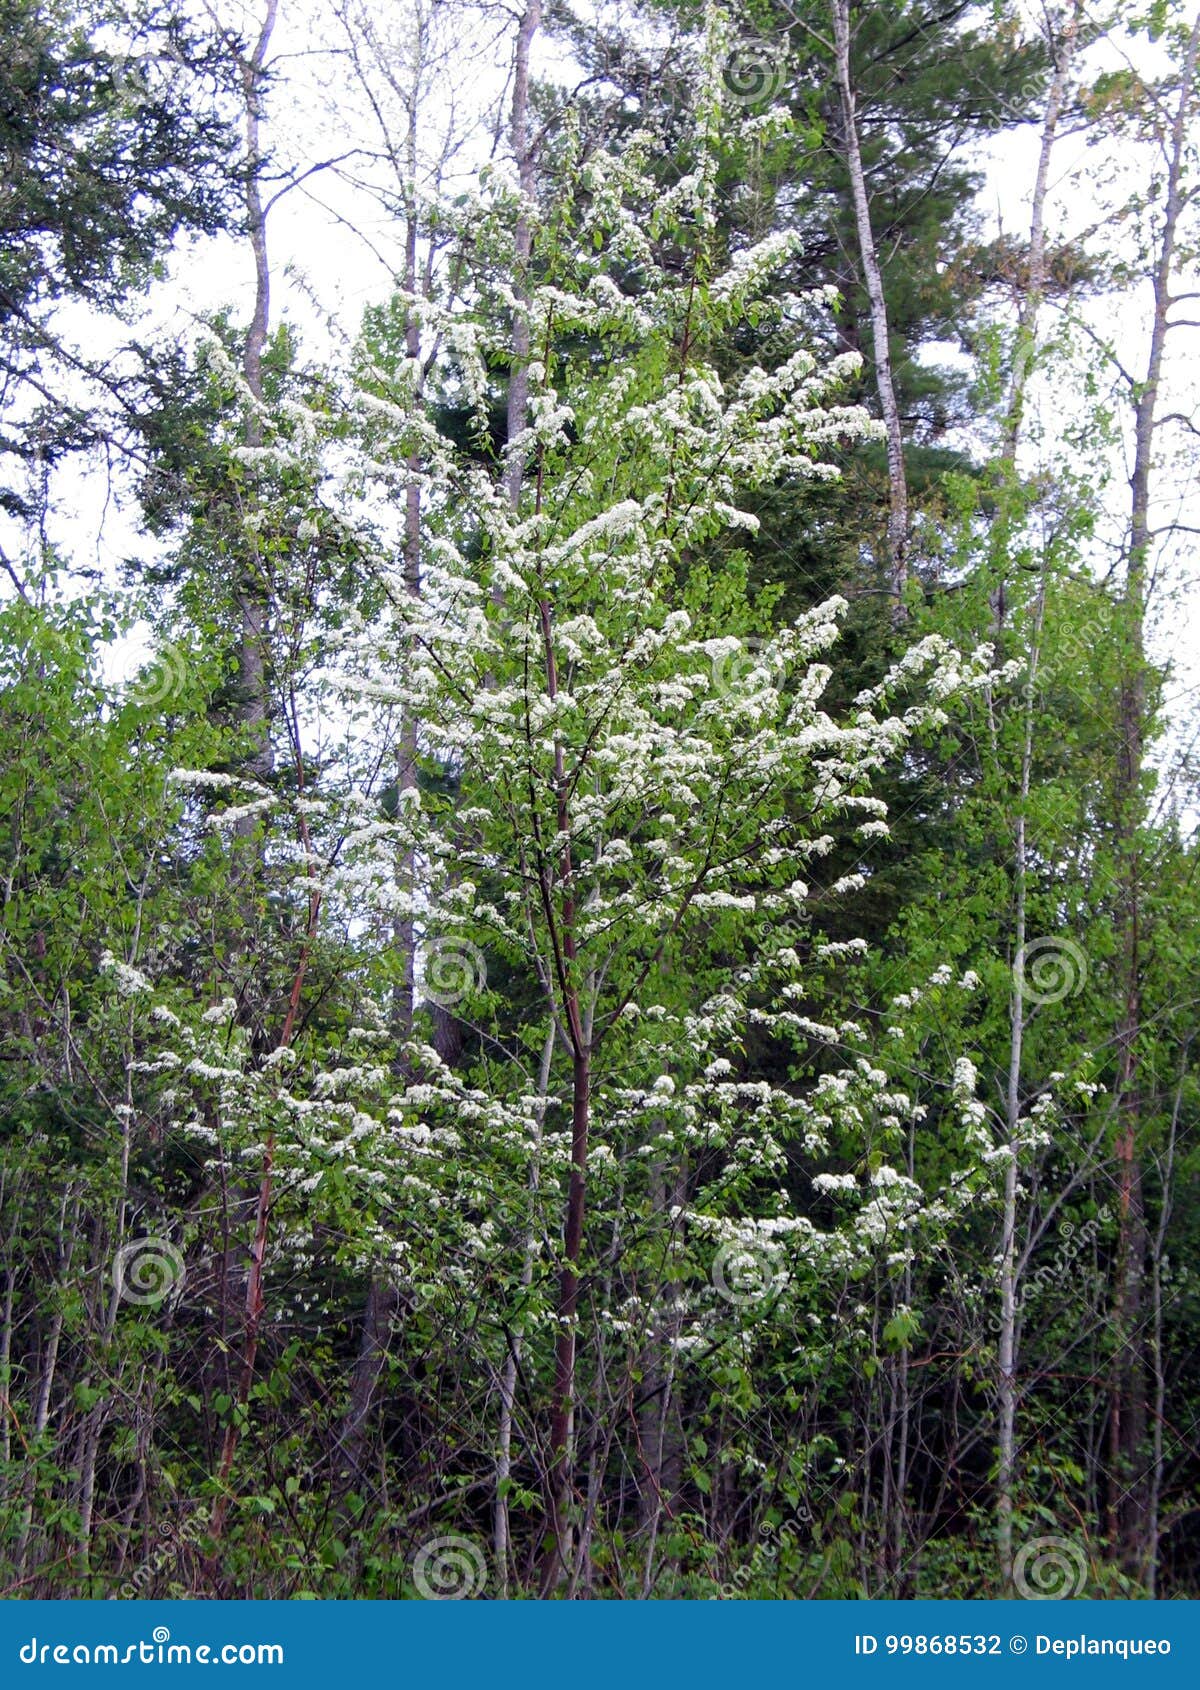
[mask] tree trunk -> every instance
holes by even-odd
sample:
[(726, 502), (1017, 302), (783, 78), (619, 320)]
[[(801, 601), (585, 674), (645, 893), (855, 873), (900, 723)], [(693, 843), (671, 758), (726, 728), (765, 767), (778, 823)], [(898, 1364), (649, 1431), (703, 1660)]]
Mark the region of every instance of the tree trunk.
[(1116, 1033), (1117, 1063), (1116, 1089), (1119, 1234), (1112, 1315), (1117, 1344), (1110, 1393), (1108, 1531), (1113, 1558), (1132, 1576), (1139, 1576), (1146, 1563), (1147, 1493), (1144, 1468), (1147, 1421), (1147, 1366), (1142, 1314), (1147, 1242), (1141, 1169), (1139, 1049), (1144, 938), (1140, 838), (1147, 715), (1144, 633), (1151, 543), (1150, 510), (1161, 376), (1170, 323), (1171, 285), (1179, 250), (1179, 224), (1187, 199), (1185, 175), (1189, 112), (1195, 92), (1200, 35), (1200, 17), (1196, 19), (1185, 46), (1178, 96), (1165, 152), (1168, 166), (1161, 238), (1152, 277), (1154, 307), (1145, 377), (1134, 389), (1134, 445), (1129, 538), (1123, 607), (1125, 640), (1120, 690), (1115, 801), (1119, 904), (1121, 1008)]
[(1151, 1256), (1152, 1337), (1150, 1350), (1153, 1379), (1152, 1458), (1148, 1480), (1145, 1556), (1142, 1579), (1148, 1598), (1154, 1600), (1157, 1594), (1159, 1545), (1161, 1530), (1161, 1508), (1165, 1457), (1163, 1431), (1166, 1412), (1166, 1371), (1163, 1355), (1163, 1265), (1171, 1205), (1175, 1158), (1189, 1044), (1185, 1043), (1181, 1064), (1182, 1074), (1176, 1089), (1166, 1152), (1161, 1171), (1162, 1193), (1160, 1211)]
[(541, 1596), (549, 1596), (570, 1570), (570, 1527), (569, 1512), (572, 1477), (572, 1443), (576, 1361), (576, 1322), (578, 1309), (579, 1261), (584, 1232), (590, 1103), (590, 1052), (585, 1045), (573, 1052), (571, 1165), (563, 1240), (564, 1261), (560, 1276), (556, 1313), (558, 1324), (550, 1431), (550, 1454), (547, 1487), (546, 1545), (543, 1562)]
[[(265, 209), (261, 193), (262, 155), (261, 133), (264, 68), (277, 13), (277, 0), (266, 0), (263, 22), (252, 52), (239, 65), (244, 104), (245, 202), (248, 235), (254, 264), (255, 287), (253, 311), (243, 349), (243, 377), (251, 399), (244, 432), (247, 447), (262, 445), (262, 422), (259, 410), (264, 398), (262, 360), (269, 329), (270, 276)], [(244, 767), (258, 781), (268, 780), (274, 769), (270, 732), (269, 626), (270, 591), (265, 567), (255, 536), (235, 589), (239, 617), (238, 680), (239, 719), (249, 741)], [(256, 824), (253, 816), (238, 824), (239, 832), (252, 832)]]
[[(1034, 725), (1034, 693), (1047, 586), (1043, 569), (1026, 673), (1021, 760), (1014, 827), (1013, 862), (1013, 973), (1009, 996), (1009, 1056), (1005, 1111), (1006, 1142), (1009, 1153), (1005, 1168), (1000, 1261), (1000, 1325), (997, 1361), (998, 1384), (997, 1551), (1004, 1595), (1012, 1595), (1014, 1497), (1016, 1466), (1018, 1264), (1016, 1249), (1018, 1169), (1025, 1004), (1020, 972), (1027, 936), (1026, 920), (1028, 861), (1025, 811), (1030, 795)], [(1007, 483), (1014, 473), (1027, 388), (1046, 281), (1045, 213), (1051, 162), (1069, 82), (1082, 5), (1077, 1), (1058, 41), (1049, 41), (1055, 69), (1048, 92), (1031, 206), (1027, 286), (1019, 306), (1017, 336), (1002, 438), (1001, 477)], [(1005, 558), (1001, 556), (996, 598), (997, 640), (1002, 636), (1005, 613)]]
[(541, 21), (541, 0), (528, 0), (518, 30), (515, 49), (510, 131), (510, 142), (517, 169), (522, 202), (514, 232), (514, 265), (513, 290), (519, 306), (514, 316), (506, 420), (507, 456), (504, 472), (504, 484), (514, 511), (519, 505), (524, 475), (524, 455), (516, 444), (526, 425), (528, 409), (528, 365), (530, 348), (528, 320), (521, 306), (528, 298), (532, 232), (527, 206), (532, 204), (536, 187), (536, 168), (529, 121), (529, 76), (532, 45)]
[(851, 67), (850, 0), (833, 0), (832, 11), (836, 67), (842, 113), (844, 145), (864, 280), (870, 304), (875, 379), (885, 429), (889, 486), (889, 511), (887, 529), (889, 580), (894, 620), (900, 621), (904, 616), (903, 597), (907, 577), (908, 499), (902, 427), (893, 379), (887, 306), (873, 229), (859, 139), (856, 104)]
[[(511, 1537), (507, 1491), (512, 1469), (511, 1449), (517, 1385), (522, 1347), (521, 1334), (513, 1333), (510, 1337), (500, 1380), (501, 1402), (496, 1469), (496, 1494), (493, 1535), (497, 1582), (501, 1598), (509, 1596)], [(528, 1185), (531, 1200), (536, 1199), (540, 1181), (541, 1135), (557, 1033), (552, 1021), (543, 1049), (538, 1074), (539, 1107), (536, 1115), (537, 1133), (530, 1164)], [(520, 1285), (526, 1294), (532, 1284), (535, 1260), (535, 1238), (532, 1213), (524, 1241)]]
[[(386, 1362), (390, 1328), (399, 1306), (399, 1292), (386, 1274), (372, 1273), (361, 1338), (351, 1383), (350, 1400), (340, 1439), (341, 1465), (350, 1483), (361, 1468), (372, 1409)], [(421, 333), (413, 301), (418, 288), (419, 209), (415, 194), (418, 159), (418, 125), (423, 65), (420, 40), (408, 96), (405, 171), (405, 256), (404, 287), (410, 301), (405, 331), (405, 353), (413, 368), (412, 404), (421, 405)], [(396, 1071), (406, 1076), (411, 1068), (405, 1050), (414, 1035), (417, 934), (413, 915), (418, 871), (412, 847), (399, 851), (396, 877), (404, 905), (395, 923), (394, 940), (401, 967), (392, 1005), (392, 1033), (397, 1048)], [(408, 457), (405, 496), (403, 563), (404, 590), (410, 600), (419, 601), (422, 592), (421, 457), (415, 449)], [(402, 813), (402, 793), (418, 784), (418, 724), (410, 710), (401, 722), (396, 761), (397, 815)]]

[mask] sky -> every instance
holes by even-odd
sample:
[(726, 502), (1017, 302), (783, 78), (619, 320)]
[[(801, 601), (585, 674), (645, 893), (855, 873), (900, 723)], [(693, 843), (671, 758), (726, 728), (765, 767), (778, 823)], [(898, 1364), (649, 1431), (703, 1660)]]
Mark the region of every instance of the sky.
[[(395, 176), (380, 155), (380, 126), (355, 76), (338, 14), (342, 0), (281, 0), (271, 52), (280, 79), (267, 104), (265, 139), (283, 175), (300, 180), (278, 198), (269, 220), (274, 322), (285, 316), (300, 328), (308, 356), (336, 358), (353, 336), (365, 305), (385, 299), (400, 263), (399, 222), (385, 201)], [(518, 0), (473, 7), (467, 16), (437, 7), (421, 130), (427, 154), (448, 153), (447, 186), (466, 186), (484, 164), (504, 158), (503, 128)], [(247, 319), (252, 298), (252, 260), (246, 240), (219, 236), (181, 250), (147, 302), (147, 322), (181, 341), (195, 337), (206, 315), (225, 305)], [(1067, 132), (1056, 150), (1047, 222), (1054, 243), (1102, 226), (1139, 181), (1145, 158), (1119, 148), (1097, 149), (1086, 135)], [(1190, 710), (1200, 688), (1200, 596), (1195, 579), (1194, 541), (1185, 540), (1165, 553), (1164, 577), (1151, 626), (1152, 653), (1172, 662), (1172, 751), (1190, 740)], [(74, 475), (55, 527), (71, 556), (92, 561), (103, 579), (113, 582), (120, 558), (146, 549), (131, 501), (114, 498), (103, 474)], [(1039, 139), (1033, 126), (1005, 136), (978, 159), (985, 179), (978, 207), (990, 231), (1025, 235)], [(1135, 372), (1144, 362), (1149, 316), (1148, 292), (1135, 290), (1120, 297), (1094, 298), (1081, 314), (1095, 338), (1110, 341), (1121, 362)], [(1059, 452), (1073, 412), (1058, 372), (1037, 377), (1031, 389), (1027, 458)], [(408, 6), (399, 1), (367, 9), (385, 61), (403, 66), (412, 61)], [(1166, 377), (1178, 409), (1195, 416), (1194, 377), (1200, 330), (1178, 334)], [(1161, 484), (1197, 525), (1195, 454), (1164, 465)], [(128, 677), (147, 653), (147, 630), (141, 629), (112, 646), (106, 668), (114, 683)], [(216, 20), (246, 36), (256, 28), (263, 0), (211, 0)], [(576, 75), (562, 47), (540, 40), (534, 70), (570, 86)], [(76, 313), (64, 326), (91, 344), (106, 333), (117, 341), (125, 325), (103, 325)], [(394, 97), (375, 74), (373, 94), (395, 134), (403, 133)], [(1117, 67), (1121, 53), (1109, 42), (1089, 50), (1088, 70)], [(629, 16), (622, 0), (595, 0), (606, 22)], [(1128, 469), (1114, 463), (1113, 498), (1119, 507)], [(960, 360), (957, 348), (938, 345), (925, 355)], [(134, 92), (143, 69), (135, 53), (128, 69)], [(199, 15), (211, 1), (193, 0)]]

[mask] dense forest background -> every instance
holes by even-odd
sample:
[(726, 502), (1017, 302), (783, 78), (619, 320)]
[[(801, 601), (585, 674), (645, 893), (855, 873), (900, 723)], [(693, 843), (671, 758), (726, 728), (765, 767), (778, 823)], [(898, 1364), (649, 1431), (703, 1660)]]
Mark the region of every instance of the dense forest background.
[(1200, 1102), (1194, 649), (1199, 18), (1191, 5), (988, 0), (757, 0), (733, 11), (686, 1), (5, 0), (0, 25), (0, 1583), (4, 1596), (675, 1598), (1200, 1597)]

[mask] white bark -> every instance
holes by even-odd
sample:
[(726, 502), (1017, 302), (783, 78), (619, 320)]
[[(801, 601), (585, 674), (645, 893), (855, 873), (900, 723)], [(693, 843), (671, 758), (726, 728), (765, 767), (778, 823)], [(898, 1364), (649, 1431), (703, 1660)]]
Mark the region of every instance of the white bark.
[(870, 305), (873, 355), (878, 396), (886, 432), (889, 487), (889, 512), (887, 526), (889, 583), (895, 619), (903, 616), (903, 595), (907, 577), (908, 499), (902, 427), (892, 372), (887, 306), (875, 239), (859, 139), (857, 108), (851, 64), (850, 0), (833, 0), (832, 15), (836, 70), (841, 105), (845, 159), (849, 175), (862, 268)]

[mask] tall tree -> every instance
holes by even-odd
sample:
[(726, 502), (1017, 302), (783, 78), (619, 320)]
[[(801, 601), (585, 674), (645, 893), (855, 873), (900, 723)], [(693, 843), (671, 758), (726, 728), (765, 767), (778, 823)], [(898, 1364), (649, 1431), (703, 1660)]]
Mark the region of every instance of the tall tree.
[(1115, 1554), (1130, 1573), (1143, 1577), (1158, 1548), (1145, 1535), (1147, 1396), (1144, 1295), (1147, 1241), (1142, 1176), (1144, 1103), (1139, 1082), (1142, 1029), (1142, 988), (1148, 941), (1141, 832), (1145, 815), (1145, 762), (1149, 722), (1144, 627), (1152, 584), (1154, 471), (1157, 446), (1170, 415), (1163, 410), (1163, 373), (1181, 264), (1190, 245), (1186, 219), (1196, 203), (1194, 125), (1200, 57), (1200, 18), (1175, 22), (1168, 34), (1176, 55), (1174, 76), (1150, 103), (1153, 144), (1161, 160), (1163, 208), (1151, 235), (1147, 268), (1153, 304), (1145, 369), (1127, 384), (1133, 415), (1133, 457), (1122, 604), (1123, 663), (1121, 672), (1114, 796), (1121, 956), (1120, 1005), (1116, 1029), (1120, 1233), (1113, 1315), (1117, 1340), (1109, 1425), (1110, 1474), (1109, 1527)]

